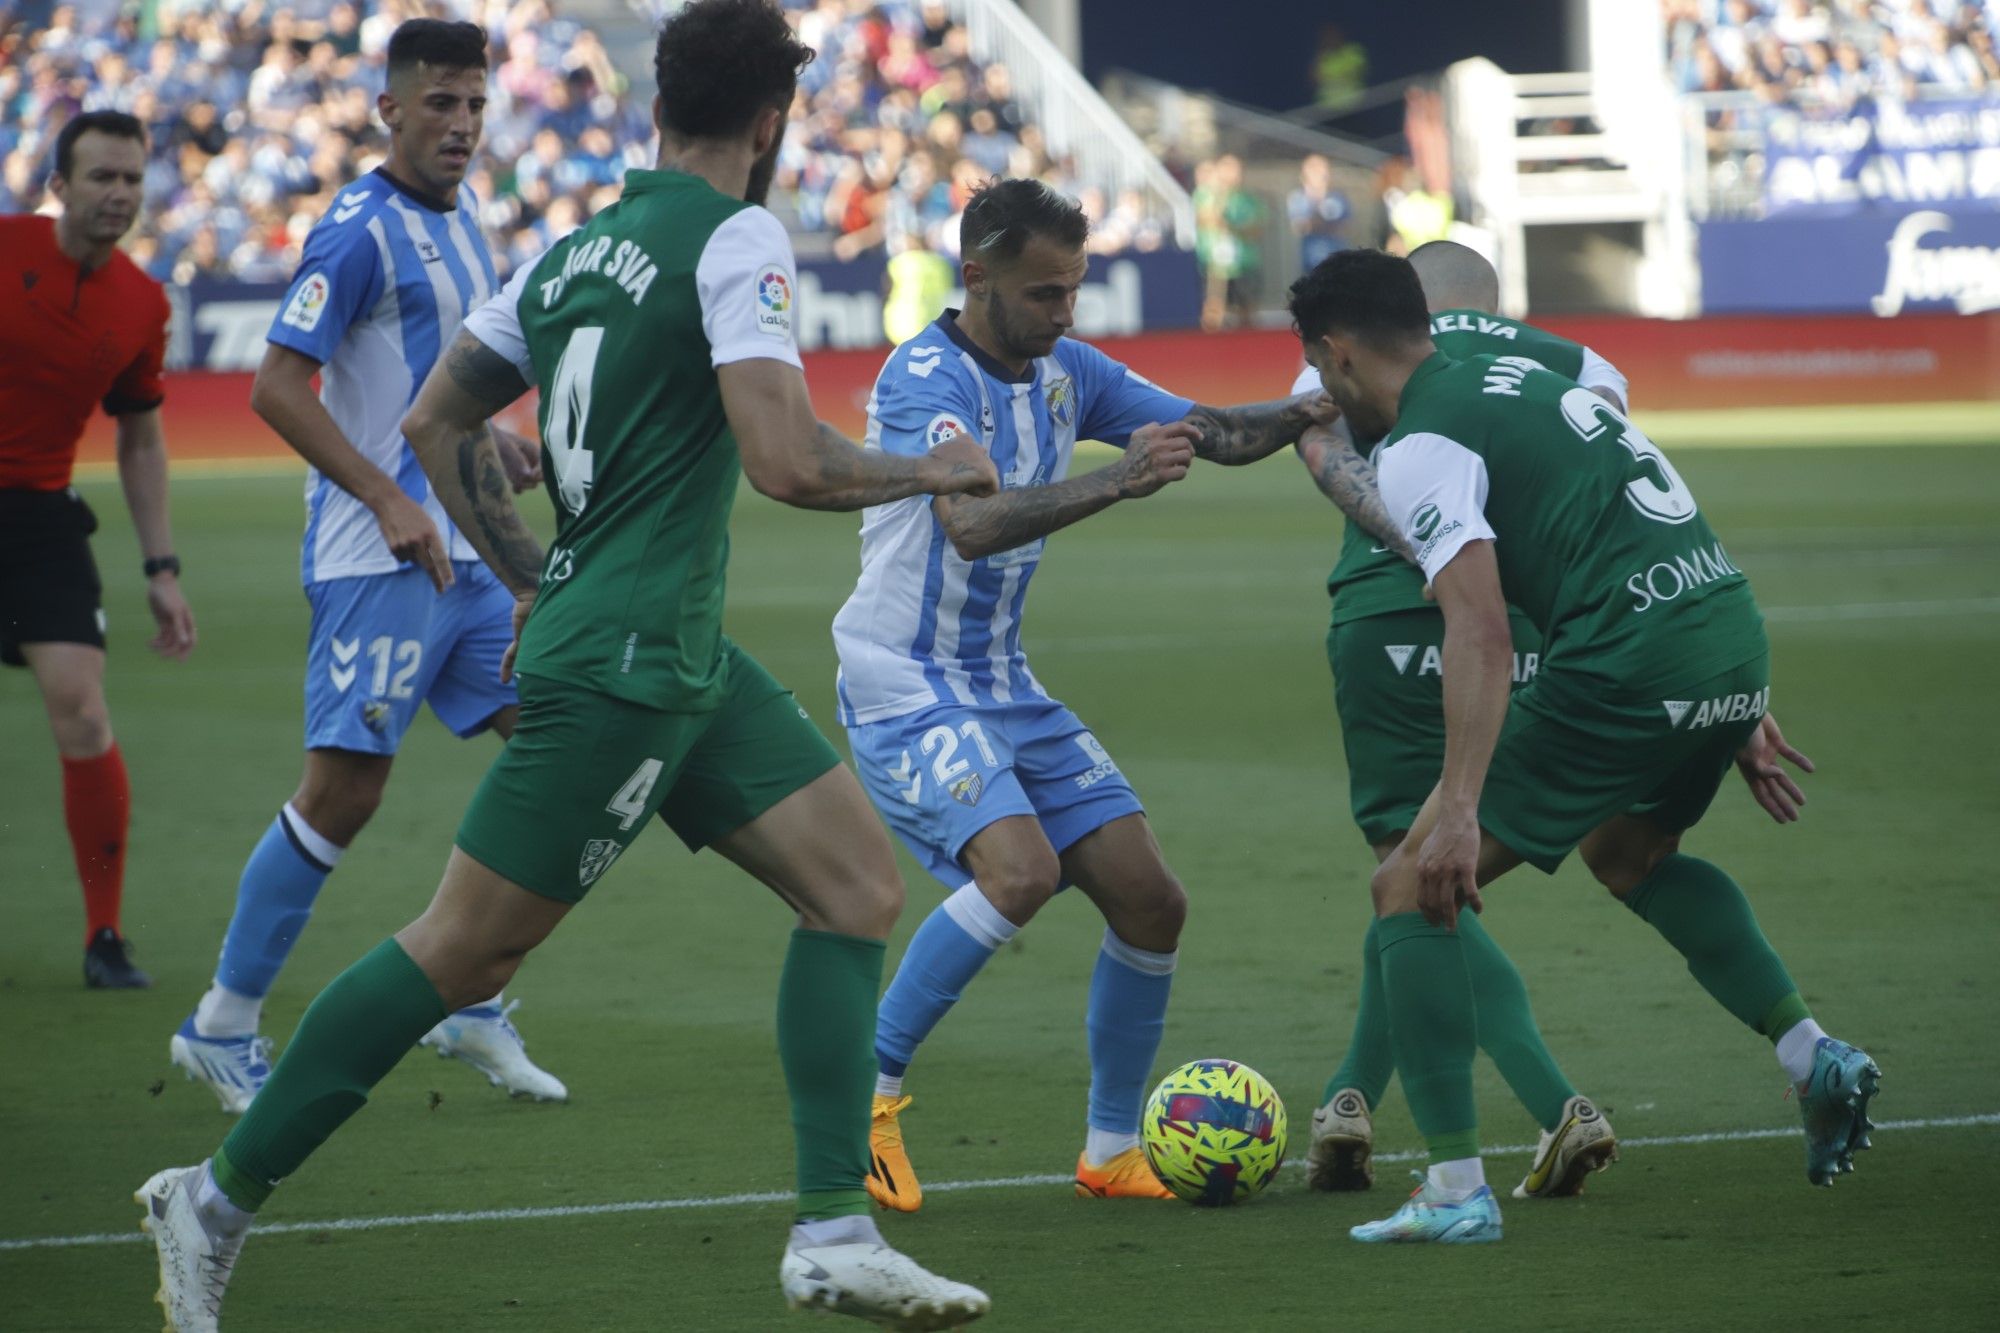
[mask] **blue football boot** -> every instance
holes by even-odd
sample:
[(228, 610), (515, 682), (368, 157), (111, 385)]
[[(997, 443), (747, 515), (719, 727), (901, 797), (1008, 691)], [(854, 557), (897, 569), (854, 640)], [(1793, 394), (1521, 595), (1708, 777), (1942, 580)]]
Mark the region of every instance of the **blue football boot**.
[(1830, 1186), (1835, 1175), (1853, 1170), (1853, 1153), (1871, 1147), (1867, 1132), (1874, 1127), (1866, 1112), (1878, 1089), (1881, 1071), (1864, 1051), (1828, 1036), (1815, 1042), (1813, 1072), (1799, 1088), (1800, 1106), (1805, 1129), (1808, 1180), (1816, 1186)]
[(1411, 1172), (1422, 1183), (1390, 1218), (1350, 1228), (1351, 1238), (1366, 1243), (1410, 1243), (1427, 1242), (1463, 1244), (1498, 1242), (1502, 1237), (1501, 1213), (1491, 1189), (1484, 1185), (1462, 1200), (1449, 1201), (1422, 1172)]
[(184, 1070), (190, 1079), (207, 1085), (217, 1097), (224, 1111), (235, 1115), (245, 1111), (271, 1075), (271, 1040), (257, 1035), (229, 1038), (205, 1038), (199, 1034), (192, 1013), (170, 1040), (170, 1056), (173, 1063)]

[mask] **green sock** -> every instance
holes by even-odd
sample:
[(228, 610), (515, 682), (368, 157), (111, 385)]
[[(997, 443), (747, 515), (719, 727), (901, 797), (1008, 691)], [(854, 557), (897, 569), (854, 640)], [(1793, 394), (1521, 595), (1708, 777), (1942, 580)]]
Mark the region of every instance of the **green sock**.
[(1376, 924), (1395, 1063), (1412, 1116), (1425, 1138), (1432, 1162), (1478, 1157), (1477, 1121), (1472, 1088), (1472, 1063), (1477, 1044), (1475, 1005), (1463, 936), (1442, 925), (1432, 926), (1417, 912), (1382, 917)]
[(1711, 996), (1740, 1021), (1774, 1041), (1809, 1013), (1786, 969), (1762, 933), (1749, 902), (1740, 887), (1721, 869), (1696, 857), (1676, 853), (1668, 856), (1624, 899), (1628, 907), (1657, 930), (1686, 959), (1688, 970)]
[(874, 1054), (875, 1018), (886, 949), (884, 941), (799, 929), (792, 936), (778, 992), (778, 1047), (790, 1095), (797, 1156), (798, 1221), (810, 1221), (866, 1214), (870, 1206), (863, 1182), (868, 1169), (871, 1102), (877, 1065)]
[(370, 1091), (447, 1011), (434, 986), (394, 939), (390, 938), (334, 979), (310, 1005), (269, 1079), (211, 1161), (217, 1184), (234, 1205), (256, 1212), (278, 1182), (292, 1173), (365, 1103)]
[(1524, 1107), (1546, 1131), (1558, 1127), (1564, 1105), (1576, 1092), (1545, 1045), (1536, 1023), (1526, 988), (1514, 964), (1484, 927), (1476, 913), (1462, 910), (1457, 921), (1475, 1001), (1479, 1047), (1487, 1054)]
[(1390, 1040), (1387, 1004), (1383, 991), (1378, 922), (1372, 918), (1364, 938), (1362, 982), (1353, 1032), (1344, 1060), (1325, 1086), (1320, 1105), (1326, 1105), (1341, 1089), (1354, 1088), (1364, 1097), (1371, 1111), (1378, 1106), (1395, 1069)]

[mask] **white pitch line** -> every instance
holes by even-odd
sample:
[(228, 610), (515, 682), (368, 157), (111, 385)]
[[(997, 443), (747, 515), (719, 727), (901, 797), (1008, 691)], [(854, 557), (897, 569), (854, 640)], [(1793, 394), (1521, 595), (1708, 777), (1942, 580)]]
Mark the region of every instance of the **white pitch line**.
[[(282, 1223), (256, 1227), (258, 1236), (319, 1232), (349, 1232), (408, 1227), (550, 1220), (782, 1203), (794, 1198), (791, 1192), (772, 1191), (613, 1203), (482, 1210)], [(1774, 1127), (1674, 1135), (1619, 1138), (1620, 1147), (1685, 1146), (1796, 1137), (1799, 1129)], [(0, 1252), (148, 1243), (149, 1236), (133, 1231), (0, 1240)], [(926, 1184), (925, 1191), (934, 1193), (1070, 1184), (1070, 1174), (1032, 1174)], [(1882, 1121), (1874, 1125), (1874, 1132), (2000, 1126), (2000, 1112), (1969, 1115)], [(1484, 1148), (1486, 1157), (1529, 1156), (1536, 1150), (1533, 1143)], [(1375, 1154), (1377, 1162), (1397, 1163), (1422, 1159), (1420, 1150)]]
[(2000, 597), (1917, 600), (1898, 602), (1849, 603), (1793, 606), (1776, 606), (1763, 608), (1765, 619), (1783, 623), (1945, 616), (1964, 614), (1988, 614), (2000, 611)]

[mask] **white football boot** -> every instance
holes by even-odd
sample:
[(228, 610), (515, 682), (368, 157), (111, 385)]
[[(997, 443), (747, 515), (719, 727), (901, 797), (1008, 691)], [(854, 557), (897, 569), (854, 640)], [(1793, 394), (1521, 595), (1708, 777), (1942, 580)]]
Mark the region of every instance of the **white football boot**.
[(885, 1329), (919, 1333), (958, 1328), (983, 1316), (990, 1310), (990, 1298), (980, 1290), (933, 1274), (905, 1255), (876, 1240), (802, 1247), (796, 1240), (787, 1250), (781, 1265), (781, 1289), (792, 1310), (817, 1309), (868, 1320)]
[(189, 1167), (168, 1169), (155, 1174), (132, 1197), (147, 1211), (140, 1225), (155, 1241), (160, 1279), (156, 1299), (166, 1313), (165, 1333), (217, 1333), (221, 1302), (245, 1233), (225, 1234), (206, 1225), (194, 1196), (208, 1168), (206, 1162)]
[(1580, 1194), (1589, 1175), (1607, 1168), (1618, 1159), (1616, 1137), (1608, 1121), (1587, 1097), (1579, 1095), (1570, 1097), (1563, 1107), (1561, 1120), (1554, 1131), (1542, 1131), (1530, 1172), (1512, 1192), (1516, 1199), (1566, 1197)]
[(484, 1074), (493, 1085), (503, 1087), (511, 1096), (546, 1101), (567, 1101), (567, 1089), (561, 1081), (533, 1063), (526, 1055), (524, 1041), (508, 1018), (521, 1001), (515, 999), (502, 1008), (497, 1005), (474, 1006), (448, 1016), (421, 1039), (419, 1044), (434, 1049), (442, 1057), (458, 1058)]
[(1374, 1175), (1372, 1159), (1372, 1124), (1366, 1100), (1356, 1088), (1339, 1089), (1325, 1105), (1316, 1109), (1312, 1117), (1312, 1136), (1307, 1156), (1307, 1177), (1310, 1188), (1328, 1191), (1361, 1191), (1371, 1189)]

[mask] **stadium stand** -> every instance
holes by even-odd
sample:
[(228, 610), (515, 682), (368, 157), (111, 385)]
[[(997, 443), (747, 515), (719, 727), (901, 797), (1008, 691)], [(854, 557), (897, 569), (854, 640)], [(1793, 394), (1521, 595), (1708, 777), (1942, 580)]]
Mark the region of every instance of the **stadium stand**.
[[(557, 0), (243, 0), (16, 2), (0, 8), (0, 212), (32, 211), (47, 204), (44, 187), (60, 125), (79, 111), (107, 107), (138, 114), (153, 134), (145, 218), (130, 245), (134, 257), (159, 280), (186, 283), (198, 277), (281, 282), (296, 264), (303, 238), (336, 191), (378, 164), (386, 140), (373, 112), (388, 36), (399, 21), (425, 13), (482, 22), (492, 36), (493, 66), (485, 139), (470, 179), (503, 270), (524, 260), (616, 198), (625, 168), (651, 164), (650, 88), (632, 88), (597, 30), (567, 15)], [(1034, 176), (1079, 197), (1102, 225), (1095, 248), (1102, 254), (1162, 245), (1167, 227), (1136, 190), (1111, 192), (1079, 177), (1072, 159), (1052, 157), (1003, 63), (975, 63), (967, 31), (941, 0), (787, 0), (794, 23), (819, 56), (805, 73), (773, 203), (799, 233), (800, 253), (853, 258), (875, 249), (929, 248), (956, 257), (956, 219), (976, 182), (992, 174)]]
[(1662, 0), (1673, 77), (1679, 92), (1750, 91), (1771, 102), (1808, 100), (1831, 106), (1847, 105), (1864, 96), (1914, 97), (1922, 90), (1972, 92), (2000, 85), (2000, 59), (1995, 52), (1995, 31), (2000, 28), (2000, 2), (1950, 4), (1949, 0)]

